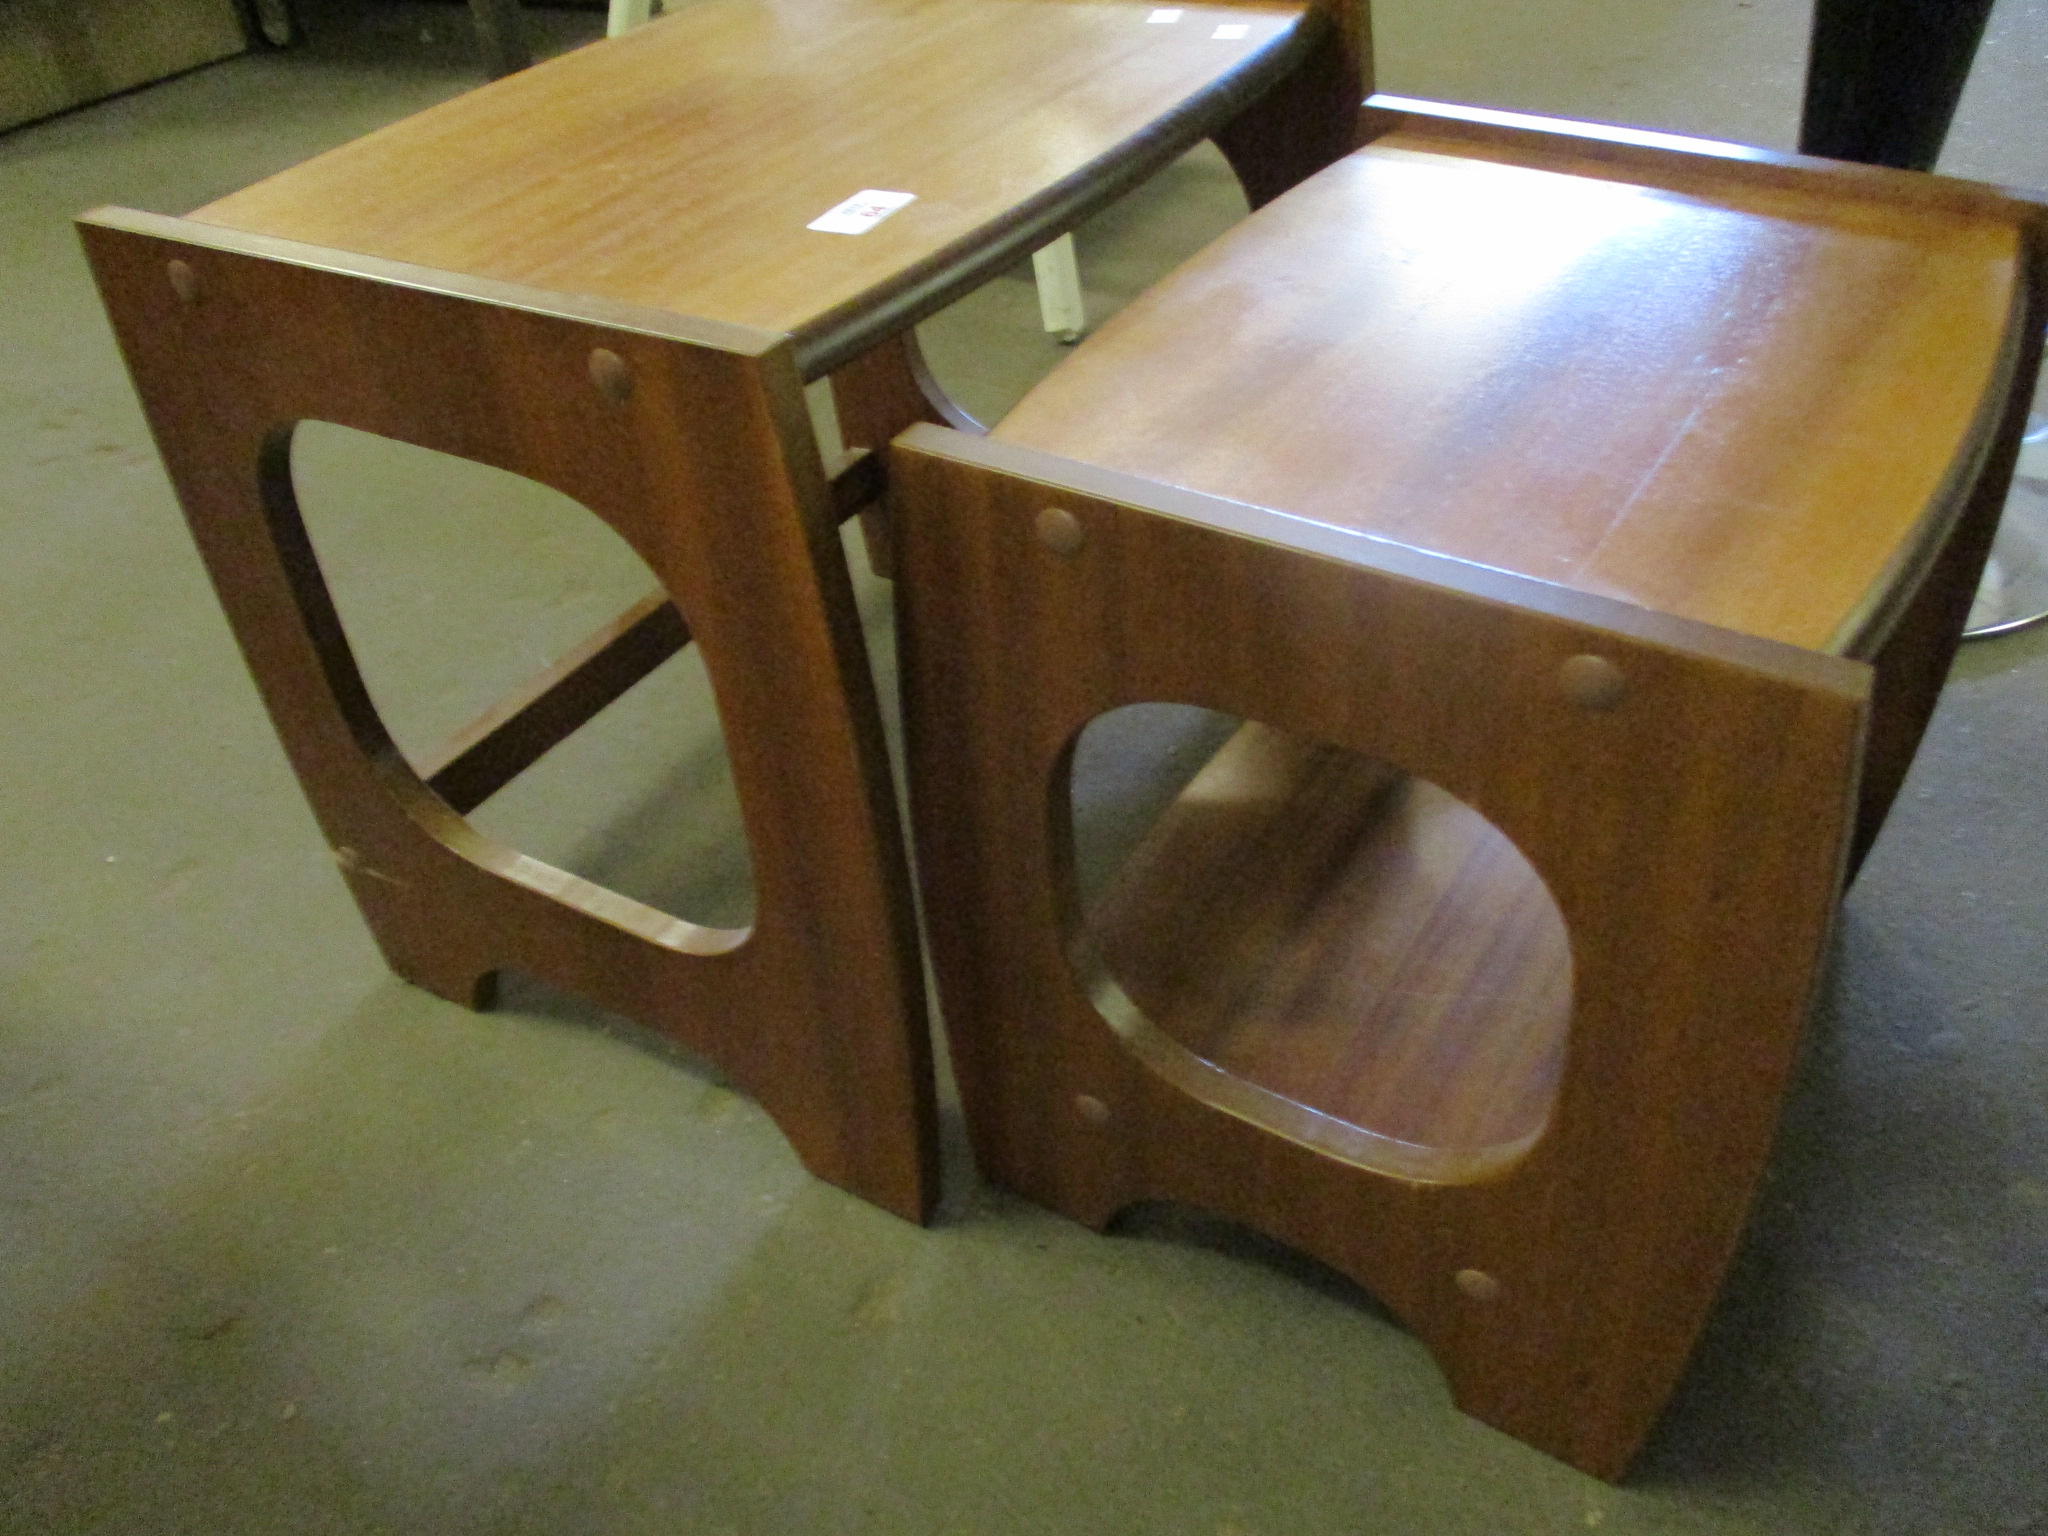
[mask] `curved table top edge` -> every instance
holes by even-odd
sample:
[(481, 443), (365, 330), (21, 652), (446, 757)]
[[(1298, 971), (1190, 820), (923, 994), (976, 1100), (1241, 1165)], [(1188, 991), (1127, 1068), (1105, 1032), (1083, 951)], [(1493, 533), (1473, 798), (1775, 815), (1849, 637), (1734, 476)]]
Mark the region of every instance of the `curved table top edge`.
[[(606, 292), (600, 284), (528, 282), (455, 264), (409, 260), (366, 237), (359, 245), (341, 239), (296, 237), (279, 223), (255, 213), (242, 215), (237, 203), (254, 190), (288, 181), (320, 162), (475, 97), (524, 89), (579, 58), (586, 73), (597, 50), (635, 41), (639, 33), (592, 44), (398, 121), (191, 211), (185, 221), (297, 247), (307, 263), (373, 275), (396, 267), (434, 275), (429, 284), (446, 292), (468, 287), (479, 297), (521, 289), (520, 307), (592, 313), (620, 304), (642, 316), (629, 325), (673, 335), (673, 325), (648, 323), (656, 313), (707, 326), (793, 337), (804, 378), (823, 376), (880, 341), (928, 316), (1112, 201), (1210, 134), (1294, 68), (1333, 22), (1321, 8), (1279, 0), (1249, 0), (1245, 5), (1198, 5), (1202, 21), (1242, 14), (1272, 31), (1205, 81), (1077, 168), (1036, 188), (938, 247), (922, 251), (857, 293), (789, 325), (721, 318), (703, 309)], [(656, 25), (678, 26), (687, 41), (687, 11)], [(558, 295), (560, 300), (541, 305), (538, 295)]]
[(1317, 28), (1330, 24), (1320, 10), (1305, 11), (1296, 25), (1245, 60), (1243, 66), (1177, 106), (1148, 127), (967, 237), (904, 269), (898, 280), (795, 330), (800, 368), (807, 380), (824, 375), (880, 341), (937, 312), (1007, 266), (1058, 237), (1132, 189), (1208, 136), (1283, 76), (1313, 45)]
[[(1532, 170), (1582, 174), (1714, 203), (1712, 182), (1725, 177), (1731, 210), (1758, 194), (1886, 206), (1913, 217), (2011, 227), (2014, 238), (2014, 279), (1998, 345), (1977, 398), (1974, 413), (1938, 484), (1884, 562), (1823, 640), (1813, 644), (1718, 623), (1711, 617), (1677, 614), (1612, 593), (1501, 567), (1407, 541), (1385, 531), (1341, 528), (1337, 531), (1622, 605), (1672, 621), (1851, 660), (1867, 660), (1880, 648), (1957, 524), (1998, 433), (2029, 333), (2048, 300), (2048, 210), (2000, 189), (1917, 173), (1866, 167), (1673, 136), (1375, 95), (1361, 112), (1361, 153), (1389, 151), (1468, 158)], [(1276, 517), (1320, 524), (1313, 515), (1161, 481), (1162, 489), (1235, 505), (1255, 506)], [(1056, 444), (1025, 441), (1005, 446), (1058, 455)], [(1162, 287), (1207, 258), (1204, 250), (1162, 281)]]

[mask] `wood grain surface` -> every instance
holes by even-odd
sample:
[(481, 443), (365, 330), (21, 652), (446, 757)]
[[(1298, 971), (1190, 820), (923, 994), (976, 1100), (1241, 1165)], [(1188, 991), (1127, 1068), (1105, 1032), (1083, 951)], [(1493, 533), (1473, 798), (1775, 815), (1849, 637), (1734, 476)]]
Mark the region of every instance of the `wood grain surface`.
[[(941, 1002), (980, 1166), (1004, 1185), (1095, 1225), (1140, 1199), (1178, 1199), (1250, 1224), (1329, 1262), (1369, 1287), (1429, 1344), (1465, 1411), (1602, 1477), (1624, 1469), (1674, 1386), (1743, 1226), (1826, 949), (1848, 838), (1870, 669), (1541, 583), (1098, 471), (993, 440), (918, 426), (897, 441), (899, 600), (917, 852)], [(1104, 712), (1153, 700), (1200, 705), (1418, 776), (1485, 816), (1542, 877), (1569, 934), (1573, 979), (1561, 1074), (1542, 1135), (1501, 1157), (1411, 1158), (1389, 1138), (1362, 1156), (1356, 1130), (1202, 1056), (1147, 1009), (1081, 904), (1063, 809), (1075, 737)], [(1173, 860), (1141, 903), (1147, 920), (1185, 930), (1141, 942), (1236, 973), (1228, 918), (1268, 919), (1256, 885), (1300, 889), (1283, 822), (1321, 849), (1329, 803), (1371, 798), (1375, 769), (1333, 797), (1315, 793), (1313, 751), (1249, 857)], [(1346, 905), (1365, 936), (1444, 923), (1439, 953), (1513, 956), (1522, 919), (1481, 879), (1430, 911), (1404, 910), (1422, 883), (1398, 878)], [(1599, 657), (1623, 682), (1617, 697), (1567, 687), (1580, 657)], [(1484, 1055), (1458, 1046), (1461, 1020), (1451, 1019), (1448, 1092)], [(1430, 1073), (1394, 1049), (1375, 1064), (1415, 1089)], [(1076, 534), (1052, 548), (1038, 531), (1048, 508), (1065, 512)], [(1450, 1009), (1492, 1008), (1486, 987), (1466, 985)], [(1380, 1024), (1352, 1016), (1369, 1056)]]
[(1106, 968), (1150, 1023), (1220, 1069), (1373, 1136), (1354, 1140), (1350, 1155), (1372, 1165), (1385, 1138), (1405, 1144), (1394, 1170), (1452, 1178), (1524, 1150), (1543, 1129), (1562, 1062), (1570, 1000), (1570, 949), (1562, 920), (1540, 877), (1500, 831), (1444, 790), (1373, 760), (1245, 724), (1179, 796), (1086, 917)]
[(1801, 646), (1851, 649), (1904, 551), (1957, 515), (1987, 402), (2002, 404), (2019, 328), (2021, 241), (2014, 210), (1880, 196), (1889, 184), (1733, 175), (1745, 168), (1702, 156), (1640, 156), (1660, 173), (1608, 166), (1588, 177), (1540, 143), (1505, 135), (1482, 154), (1413, 124), (1380, 139), (1263, 209), (1109, 322), (998, 426), (1002, 439)]
[[(282, 739), (363, 912), (395, 970), (444, 996), (479, 1003), (502, 968), (527, 970), (688, 1041), (757, 1095), (816, 1173), (903, 1215), (923, 1219), (937, 1194), (932, 1088), (909, 890), (873, 689), (836, 538), (839, 518), (878, 502), (888, 436), (934, 411), (917, 373), (910, 323), (1238, 116), (1284, 131), (1255, 161), (1276, 188), (1326, 163), (1355, 123), (1356, 89), (1332, 87), (1357, 30), (1292, 5), (1182, 6), (1169, 26), (1138, 5), (1036, 0), (700, 0), (676, 16), (441, 105), (180, 220), (104, 209), (81, 222), (103, 295), (198, 544)], [(294, 423), (313, 416), (524, 473), (574, 495), (643, 555), (659, 591), (472, 727), (421, 775), (399, 757), (368, 699), (300, 521), (286, 466)], [(750, 931), (686, 924), (498, 845), (461, 818), (666, 655), (687, 642), (702, 646), (733, 764), (762, 905)], [(801, 380), (844, 369), (834, 390), (857, 441), (829, 485), (807, 422)], [(910, 205), (860, 235), (806, 229), (825, 211), (867, 189), (916, 193)], [(887, 525), (876, 512), (869, 530), (886, 565)]]
[[(1141, 173), (1188, 146), (1272, 84), (1312, 41), (1295, 6), (1191, 6), (1173, 26), (1148, 23), (1148, 5), (1080, 0), (694, 0), (674, 15), (461, 96), (200, 209), (194, 219), (370, 255), (805, 336), (933, 270), (958, 271), (965, 248), (991, 245), (1047, 207), (1111, 194), (1119, 162)], [(917, 200), (861, 235), (818, 233), (806, 224), (867, 189), (915, 193)], [(1241, 40), (1213, 36), (1223, 23), (1246, 29)]]
[[(1370, 1287), (1430, 1345), (1464, 1410), (1598, 1476), (1619, 1476), (1650, 1429), (1709, 1310), (1761, 1174), (1846, 871), (1876, 831), (1931, 707), (2011, 471), (2042, 323), (2042, 211), (1991, 190), (1633, 133), (1380, 101), (1361, 115), (1368, 147), (1267, 206), (1090, 339), (985, 440), (916, 427), (896, 444), (903, 669), (920, 875), (952, 1053), (983, 1168), (1039, 1201), (1099, 1224), (1138, 1199), (1179, 1199), (1247, 1222), (1321, 1257)], [(1197, 705), (1251, 722), (1193, 779), (1093, 906), (1080, 893), (1065, 794), (1077, 738), (1092, 719), (1145, 700)]]
[[(341, 272), (282, 258), (270, 243), (169, 219), (107, 210), (82, 226), (88, 254), (155, 437), (231, 626), (338, 865), (394, 971), (442, 996), (473, 1005), (488, 1000), (499, 969), (528, 973), (686, 1042), (757, 1098), (815, 1174), (913, 1220), (928, 1216), (938, 1192), (933, 1096), (921, 970), (892, 786), (833, 505), (787, 338), (726, 329), (701, 342), (520, 307), (532, 294), (436, 292), (418, 271)], [(304, 419), (320, 419), (484, 463), (553, 486), (605, 521), (647, 563), (661, 597), (569, 661), (513, 717), (544, 739), (621, 679), (674, 642), (697, 644), (716, 698), (756, 879), (759, 909), (748, 930), (693, 925), (534, 859), (484, 834), (435, 793), (393, 745), (366, 691), (299, 514), (289, 465), (292, 431)], [(543, 743), (488, 723), (473, 790), (485, 792)]]
[[(80, 221), (104, 299), (203, 559), (336, 859), (394, 970), (444, 996), (478, 1005), (505, 967), (533, 973), (687, 1041), (754, 1092), (816, 1174), (916, 1220), (938, 1194), (933, 1089), (910, 892), (872, 682), (838, 544), (838, 520), (879, 502), (887, 438), (938, 409), (921, 384), (910, 325), (1155, 171), (1203, 136), (1241, 119), (1239, 159), (1268, 194), (1315, 170), (1352, 141), (1362, 68), (1362, 5), (1335, 14), (1283, 3), (1173, 8), (1082, 0), (698, 0), (672, 17), (457, 98), (177, 220), (109, 208)], [(660, 588), (416, 770), (395, 749), (366, 692), (299, 515), (288, 471), (292, 431), (313, 417), (523, 473), (577, 498), (643, 556)], [(700, 645), (725, 730), (761, 904), (750, 930), (685, 923), (495, 843), (461, 816), (686, 643)], [(805, 412), (802, 381), (838, 372), (835, 394), (856, 441), (829, 483)], [(833, 207), (872, 191), (913, 195), (907, 205), (859, 234), (806, 228)], [(886, 567), (887, 523), (873, 511), (869, 532)]]

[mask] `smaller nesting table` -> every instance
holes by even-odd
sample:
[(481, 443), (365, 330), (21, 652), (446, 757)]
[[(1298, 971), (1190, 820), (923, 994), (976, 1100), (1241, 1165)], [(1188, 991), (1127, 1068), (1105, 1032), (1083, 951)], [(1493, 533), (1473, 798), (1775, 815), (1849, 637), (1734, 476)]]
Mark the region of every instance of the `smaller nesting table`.
[[(2010, 476), (2041, 341), (2044, 210), (1981, 187), (1665, 138), (1376, 98), (1370, 144), (1265, 207), (1120, 313), (983, 439), (919, 425), (896, 443), (900, 625), (918, 862), (941, 1001), (979, 1163), (994, 1179), (1094, 1226), (1143, 1199), (1179, 1199), (1258, 1227), (1356, 1277), (1417, 1331), (1468, 1412), (1594, 1474), (1619, 1476), (1668, 1399), (1721, 1281), (1761, 1174), (1843, 886), (1884, 819), (1950, 661)], [(1080, 733), (1109, 712), (1147, 702), (1202, 706), (1244, 722), (1098, 895), (1078, 884), (1069, 781)]]

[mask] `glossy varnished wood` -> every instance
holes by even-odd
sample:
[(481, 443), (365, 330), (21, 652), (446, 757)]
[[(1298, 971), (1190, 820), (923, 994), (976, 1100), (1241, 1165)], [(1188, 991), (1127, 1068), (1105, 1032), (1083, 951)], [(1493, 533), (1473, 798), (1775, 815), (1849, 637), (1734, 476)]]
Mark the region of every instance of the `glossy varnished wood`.
[[(1723, 146), (1377, 98), (1360, 117), (1371, 147), (1281, 198), (1104, 328), (983, 441), (918, 427), (896, 449), (906, 719), (926, 911), (953, 1054), (984, 1168), (1032, 1197), (1097, 1225), (1137, 1199), (1189, 1200), (1263, 1228), (1357, 1277), (1417, 1328), (1467, 1411), (1595, 1474), (1618, 1476), (1650, 1429), (1707, 1314), (1760, 1176), (1844, 878), (1876, 832), (1932, 706), (2009, 479), (2043, 323), (2043, 213), (1994, 190)], [(1077, 734), (1105, 712), (1149, 699), (1194, 704), (1252, 721), (1187, 788), (1092, 906), (1079, 893), (1064, 797)], [(1561, 1033), (1543, 1002), (1569, 997)]]
[(1116, 317), (999, 426), (1004, 439), (1802, 646), (1853, 649), (1926, 524), (1945, 530), (1970, 482), (1954, 473), (2015, 366), (2022, 243), (2013, 213), (1731, 176), (1713, 159), (1667, 156), (1661, 177), (1587, 176), (1539, 142), (1477, 155), (1422, 124), (1383, 137), (1263, 210)]
[(2039, 367), (2044, 323), (2048, 323), (2048, 206), (2040, 194), (1742, 145), (1382, 95), (1369, 98), (1359, 118), (1361, 140), (1417, 134), (1447, 152), (1712, 199), (1735, 194), (1796, 201), (1843, 200), (2012, 227), (2019, 249), (2006, 345), (1969, 436), (1957, 444), (1943, 488), (1851, 620), (1832, 638), (1831, 649), (1874, 662), (1877, 675), (1851, 871), (1861, 863), (1880, 831), (1937, 700), (1994, 536), (2027, 411), (2029, 384)]
[[(1350, 141), (1357, 91), (1332, 91), (1332, 61), (1357, 60), (1357, 28), (1289, 4), (1183, 8), (1176, 26), (1149, 24), (1144, 6), (1020, 0), (700, 0), (674, 17), (445, 104), (178, 220), (106, 209), (82, 222), (104, 296), (203, 556), (292, 761), (372, 930), (399, 973), (460, 1002), (486, 1001), (499, 968), (528, 970), (686, 1040), (756, 1093), (816, 1173), (904, 1215), (922, 1219), (936, 1195), (932, 1090), (910, 900), (878, 717), (836, 537), (839, 519), (863, 509), (885, 564), (882, 445), (907, 422), (940, 413), (918, 381), (909, 325), (1238, 117), (1280, 132), (1247, 163), (1272, 188), (1306, 175)], [(643, 555), (662, 589), (478, 721), (418, 773), (397, 755), (364, 690), (296, 510), (288, 467), (292, 424), (311, 415), (526, 473), (576, 496)], [(762, 915), (750, 931), (682, 922), (497, 845), (461, 818), (668, 655), (693, 639), (705, 652), (748, 831)], [(827, 478), (807, 423), (801, 381), (832, 373), (854, 448)], [(915, 192), (911, 206), (857, 237), (805, 229), (818, 214), (866, 189)]]
[[(1145, 4), (1075, 0), (694, 0), (674, 15), (457, 98), (200, 209), (193, 217), (229, 227), (577, 295), (599, 296), (816, 339), (893, 294), (913, 294), (927, 311), (969, 280), (968, 253), (1010, 261), (1217, 127), (1279, 80), (1315, 38), (1292, 6), (1186, 7), (1177, 25), (1148, 24)], [(809, 231), (808, 222), (866, 188), (915, 193), (918, 200), (859, 236)], [(1247, 28), (1241, 41), (1212, 36), (1224, 21)], [(954, 286), (922, 291), (935, 274)]]
[[(1869, 670), (1582, 593), (924, 426), (898, 440), (899, 589), (916, 842), (940, 996), (979, 1161), (999, 1181), (1095, 1225), (1141, 1198), (1183, 1199), (1258, 1226), (1354, 1275), (1408, 1321), (1435, 1352), (1465, 1410), (1593, 1473), (1618, 1475), (1673, 1386), (1741, 1229), (1825, 950), (1848, 837)], [(1201, 1056), (1122, 989), (1081, 904), (1059, 815), (1074, 738), (1097, 715), (1147, 699), (1200, 704), (1420, 776), (1482, 815), (1526, 856), (1556, 902), (1571, 943), (1572, 1002), (1561, 1073), (1542, 1135), (1495, 1158), (1411, 1157)], [(1255, 885), (1273, 862), (1241, 861), (1185, 884), (1197, 861), (1174, 861), (1179, 884), (1144, 896), (1153, 917), (1204, 935), (1216, 878)], [(1598, 655), (1626, 682), (1620, 701), (1590, 708), (1559, 685), (1566, 662)], [(1063, 556), (1036, 532), (1049, 505), (1076, 519), (1082, 540)], [(1313, 841), (1314, 795), (1286, 794)], [(1484, 1065), (1484, 1055), (1452, 1053), (1448, 1073)]]
[[(606, 305), (580, 316), (561, 295), (455, 284), (434, 273), (250, 241), (182, 221), (111, 210), (83, 223), (87, 250), (157, 442), (229, 620), (333, 853), (392, 968), (424, 987), (465, 1004), (487, 999), (497, 971), (515, 967), (674, 1036), (718, 1063), (762, 1103), (817, 1175), (915, 1220), (928, 1214), (938, 1189), (921, 974), (887, 765), (828, 487), (787, 338)], [(592, 701), (563, 695), (610, 688), (687, 635), (699, 648), (717, 701), (755, 873), (759, 914), (749, 930), (690, 924), (525, 856), (483, 834), (429, 787), (393, 746), (366, 692), (298, 512), (289, 463), (293, 428), (316, 418), (486, 463), (555, 487), (608, 523), (641, 556), (684, 625), (653, 604), (570, 662), (513, 717), (544, 738)], [(537, 744), (490, 726), (477, 733), (490, 747), (457, 798), (488, 789)]]
[[(977, 434), (985, 430), (954, 403), (928, 371), (915, 330), (905, 330), (863, 353), (831, 376), (830, 384), (842, 438), (851, 453), (864, 454), (878, 472), (885, 469), (888, 443), (899, 433), (919, 421), (948, 424)], [(860, 509), (863, 537), (871, 570), (886, 579), (893, 574), (893, 538), (886, 500), (879, 495)]]
[(1463, 1177), (1526, 1149), (1547, 1118), (1562, 1060), (1572, 972), (1566, 932), (1540, 877), (1496, 828), (1444, 791), (1376, 761), (1247, 724), (1191, 782), (1085, 918), (1104, 965), (1146, 1020), (1216, 1067), (1361, 1132), (1347, 1148), (1355, 1160), (1405, 1174)]

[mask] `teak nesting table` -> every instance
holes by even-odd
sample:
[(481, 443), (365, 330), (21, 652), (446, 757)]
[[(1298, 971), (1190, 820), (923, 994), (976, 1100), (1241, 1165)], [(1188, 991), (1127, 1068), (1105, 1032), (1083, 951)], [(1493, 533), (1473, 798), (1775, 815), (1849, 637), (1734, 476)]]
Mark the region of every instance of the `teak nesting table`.
[[(1186, 1199), (1271, 1232), (1368, 1284), (1433, 1349), (1467, 1411), (1595, 1474), (1620, 1474), (1671, 1391), (1729, 1260), (1764, 1159), (1841, 890), (1895, 795), (1952, 653), (2010, 472), (2043, 322), (2041, 210), (1982, 188), (1639, 134), (1374, 98), (1358, 110), (1365, 37), (1353, 10), (968, 0), (698, 0), (674, 17), (447, 103), (180, 219), (105, 209), (83, 221), (88, 250), (160, 447), (235, 632), (342, 871), (395, 970), (469, 1004), (514, 966), (680, 1037), (754, 1093), (814, 1173), (913, 1219), (936, 1197), (932, 1086), (908, 874), (837, 527), (887, 494), (897, 520), (872, 530), (898, 581), (913, 810), (933, 956), (978, 1159), (989, 1176), (1097, 1226), (1140, 1199)], [(370, 704), (297, 511), (289, 459), (295, 424), (317, 418), (494, 465), (561, 489), (626, 538), (658, 590), (430, 761), (406, 762)], [(753, 858), (760, 916), (744, 931), (684, 923), (494, 843), (464, 814), (692, 640), (713, 682)], [(946, 427), (908, 329), (1205, 137), (1218, 140), (1260, 213), (1118, 316), (986, 437)], [(1207, 707), (1242, 723), (1101, 892), (1079, 888), (1068, 808), (1075, 745), (1095, 719), (1148, 701)], [(802, 388), (829, 376), (853, 451), (823, 463)]]
[[(1592, 1473), (1620, 1474), (1673, 1388), (1726, 1268), (1758, 1183), (1844, 881), (1878, 829), (1934, 702), (1996, 525), (2040, 351), (2042, 210), (1984, 187), (1376, 97), (1361, 125), (1372, 142), (1259, 211), (1114, 317), (983, 439), (922, 425), (901, 436), (891, 467), (914, 839), (942, 1008), (980, 1168), (1028, 1197), (1097, 1226), (1144, 1199), (1182, 1200), (1270, 1232), (1363, 1282), (1431, 1347), (1464, 1410)], [(1144, 702), (1200, 706), (1243, 722), (1099, 892), (1080, 884), (1070, 807), (1076, 745), (1092, 721)]]
[[(178, 219), (106, 209), (83, 220), (83, 237), (152, 428), (239, 643), (351, 890), (394, 969), (442, 996), (478, 1004), (501, 967), (523, 970), (681, 1038), (758, 1097), (815, 1174), (917, 1220), (937, 1196), (931, 1078), (912, 908), (872, 689), (835, 530), (880, 491), (880, 447), (930, 408), (916, 387), (907, 332), (915, 322), (1062, 232), (1206, 136), (1225, 144), (1255, 191), (1285, 185), (1348, 147), (1359, 87), (1344, 30), (1302, 6), (1188, 6), (1164, 25), (1144, 5), (995, 0), (698, 0), (671, 18), (493, 83)], [(295, 506), (289, 457), (295, 423), (332, 422), (501, 467), (564, 491), (619, 533), (650, 567), (658, 591), (434, 761), (408, 764), (392, 745), (363, 686)], [(758, 918), (749, 931), (687, 924), (496, 844), (463, 816), (660, 661), (694, 639), (719, 706), (757, 879)], [(805, 412), (803, 383), (833, 374), (852, 462), (824, 465)]]

